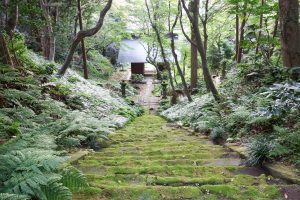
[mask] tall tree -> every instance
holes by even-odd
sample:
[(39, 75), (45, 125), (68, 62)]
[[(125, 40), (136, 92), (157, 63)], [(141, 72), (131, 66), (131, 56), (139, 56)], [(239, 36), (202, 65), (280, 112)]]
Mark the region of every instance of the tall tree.
[(173, 80), (172, 72), (171, 71), (171, 67), (169, 61), (168, 61), (165, 48), (163, 44), (163, 38), (161, 37), (164, 37), (159, 29), (158, 18), (162, 16), (158, 16), (158, 8), (160, 7), (159, 2), (160, 1), (154, 2), (151, 1), (153, 0), (150, 0), (150, 2), (152, 6), (152, 13), (151, 11), (147, 0), (145, 0), (145, 4), (146, 4), (148, 18), (151, 25), (155, 33), (157, 40), (158, 43), (160, 47), (160, 52), (166, 68), (168, 72), (170, 83), (172, 90), (173, 95), (175, 95), (175, 86)]
[(299, 1), (297, 0), (279, 0), (280, 16), (281, 38), (282, 50), (283, 64), (287, 67), (291, 68), (296, 67), (300, 67), (300, 38), (299, 15)]
[[(82, 51), (83, 66), (84, 74), (84, 78), (87, 79), (88, 79), (88, 75), (87, 60), (87, 56), (86, 51), (84, 38), (83, 37), (81, 41)], [(79, 23), (80, 31), (83, 31), (83, 21), (82, 17), (81, 2), (80, 0), (77, 0), (77, 4), (78, 14)]]
[(9, 37), (8, 40), (12, 38), (18, 22), (19, 16), (19, 8), (18, 1), (11, 0), (11, 1), (7, 0), (3, 0), (5, 1), (2, 1), (1, 10), (4, 13), (1, 13), (1, 19), (0, 40), (0, 59), (1, 63), (9, 65), (13, 65), (16, 63), (17, 65), (17, 58), (12, 59), (11, 53), (8, 47), (7, 42), (7, 38), (4, 36), (6, 35)]
[(54, 26), (57, 21), (58, 13), (58, 4), (48, 0), (40, 0), (41, 9), (46, 23), (45, 27), (41, 29), (41, 43), (43, 54), (46, 59), (50, 61), (54, 61), (55, 57), (56, 47), (56, 40), (54, 30)]
[(63, 65), (58, 72), (58, 76), (63, 76), (68, 68), (71, 62), (76, 49), (78, 45), (84, 38), (93, 36), (94, 35), (102, 28), (104, 21), (104, 19), (106, 15), (110, 9), (112, 5), (113, 0), (108, 0), (108, 1), (102, 11), (100, 12), (98, 21), (96, 25), (92, 28), (85, 30), (79, 31), (76, 35), (73, 41), (69, 50), (69, 52)]
[[(177, 13), (173, 24), (171, 27), (171, 21), (169, 17), (170, 24), (169, 22), (170, 29), (169, 27), (171, 38), (171, 50), (174, 58), (175, 64), (177, 68), (177, 70), (179, 74), (183, 85), (184, 91), (185, 94), (190, 102), (192, 102), (192, 98), (188, 90), (188, 89), (184, 74), (179, 63), (178, 56), (176, 52), (175, 42), (175, 38), (174, 30), (177, 24), (179, 16), (180, 11)], [(180, 5), (178, 8), (180, 9)]]
[[(181, 0), (181, 3), (183, 8), (188, 16), (189, 19), (192, 25), (194, 34), (195, 34), (197, 48), (201, 58), (202, 63), (202, 67), (204, 79), (207, 87), (212, 93), (216, 101), (221, 101), (221, 98), (215, 85), (210, 74), (209, 67), (208, 69), (207, 56), (204, 47), (203, 41), (200, 33), (199, 26), (199, 1), (201, 0), (195, 0), (193, 1), (194, 5), (192, 7), (192, 13), (191, 15), (188, 8), (187, 8), (185, 0)], [(191, 40), (188, 41), (192, 42)]]
[[(193, 89), (197, 88), (198, 80), (198, 67), (199, 69), (198, 60), (198, 55), (197, 46), (191, 43), (191, 89)], [(193, 27), (191, 25), (191, 39), (195, 44), (196, 42), (196, 40), (195, 35), (193, 31)], [(191, 1), (189, 6), (190, 12), (192, 12), (192, 8), (191, 6), (193, 5), (193, 1)]]

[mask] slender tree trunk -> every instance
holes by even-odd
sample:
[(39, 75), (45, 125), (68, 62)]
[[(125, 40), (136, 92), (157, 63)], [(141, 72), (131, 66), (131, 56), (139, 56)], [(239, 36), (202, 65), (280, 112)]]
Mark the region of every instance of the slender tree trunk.
[(198, 24), (199, 24), (199, 0), (194, 0), (193, 13), (192, 17), (189, 13), (189, 11), (185, 4), (185, 0), (181, 0), (181, 2), (183, 6), (184, 9), (188, 15), (193, 27), (193, 31), (194, 31), (197, 43), (197, 48), (201, 58), (202, 62), (202, 67), (204, 79), (207, 87), (212, 93), (216, 101), (221, 101), (220, 95), (219, 94), (215, 86), (213, 81), (208, 67), (206, 54), (201, 36)]
[(8, 42), (5, 37), (4, 34), (5, 33), (9, 36), (8, 40), (11, 40), (13, 36), (15, 30), (18, 23), (19, 15), (19, 11), (18, 4), (16, 1), (13, 5), (11, 1), (5, 0), (4, 0), (2, 4), (3, 9), (4, 9), (2, 14), (1, 12), (1, 25), (4, 32), (0, 33), (0, 60), (3, 64), (12, 65), (10, 66), (18, 65), (19, 63), (16, 55), (13, 48), (11, 51), (8, 47), (7, 42)]
[(243, 50), (242, 43), (244, 40), (245, 24), (246, 26), (247, 18), (246, 20), (247, 15), (248, 14), (244, 13), (243, 18), (241, 25), (240, 32), (240, 37), (239, 41), (238, 52), (237, 63), (241, 63), (241, 62), (243, 55)]
[[(191, 89), (195, 89), (197, 88), (198, 80), (198, 67), (199, 69), (198, 60), (198, 51), (197, 46), (196, 46), (193, 44), (191, 44)], [(196, 40), (195, 36), (192, 25), (191, 27), (191, 39), (195, 44), (196, 42)], [(190, 12), (192, 12), (192, 9), (191, 5), (189, 6)]]
[(103, 9), (100, 13), (98, 21), (95, 27), (91, 28), (91, 29), (79, 31), (74, 39), (72, 43), (67, 57), (63, 65), (59, 71), (57, 75), (59, 76), (63, 76), (68, 68), (71, 62), (76, 49), (78, 45), (82, 40), (83, 38), (92, 36), (96, 34), (102, 27), (103, 25), (104, 19), (108, 11), (110, 10), (112, 3), (113, 0), (108, 0), (108, 1)]
[[(260, 20), (259, 29), (260, 29), (258, 34), (257, 41), (256, 49), (255, 53), (258, 54), (259, 50), (260, 43), (260, 39), (262, 34), (262, 30), (261, 30), (263, 26), (263, 11), (260, 15)], [(261, 0), (261, 6), (264, 6), (264, 0)]]
[(300, 67), (300, 38), (299, 15), (299, 1), (297, 0), (279, 0), (280, 14), (281, 39), (282, 49), (283, 64), (287, 67), (291, 68), (296, 67)]
[(3, 34), (0, 34), (0, 62), (3, 64), (9, 65), (13, 65), (13, 64), (10, 54), (9, 50), (7, 46), (6, 41)]
[[(83, 62), (84, 78), (87, 79), (88, 79), (88, 75), (87, 60), (87, 56), (85, 46), (84, 38), (83, 37), (81, 41), (82, 49), (82, 56)], [(82, 16), (81, 5), (81, 1), (79, 0), (77, 0), (78, 14), (79, 21), (80, 31), (83, 31), (83, 23)]]
[[(277, 36), (278, 31), (279, 19), (280, 18), (276, 17), (274, 25), (273, 35), (272, 37), (274, 40)], [(275, 47), (275, 44), (272, 44), (268, 54), (267, 56), (269, 61), (273, 55)]]
[(173, 37), (171, 41), (171, 45), (172, 53), (174, 58), (178, 73), (179, 73), (184, 89), (184, 92), (190, 102), (192, 102), (192, 99), (188, 89), (187, 85), (183, 72), (181, 68), (178, 60), (178, 56), (175, 50), (175, 42)]
[(236, 53), (235, 60), (238, 61), (239, 43), (240, 43), (239, 38), (239, 30), (240, 26), (239, 28), (240, 25), (238, 11), (239, 13), (239, 8), (237, 4), (236, 11), (237, 13), (235, 19), (236, 17), (236, 23), (235, 27), (236, 31)]
[[(147, 10), (148, 17), (152, 27), (156, 35), (157, 39), (157, 41), (159, 44), (161, 52), (161, 55), (163, 59), (165, 65), (168, 72), (169, 79), (172, 90), (173, 95), (175, 95), (175, 88), (173, 79), (170, 65), (167, 59), (166, 52), (165, 54), (165, 49), (163, 45), (161, 36), (156, 24), (156, 22), (152, 20), (150, 9), (148, 4), (147, 0), (145, 0), (145, 2)], [(156, 17), (154, 17), (154, 20), (156, 20)]]
[(173, 25), (171, 29), (172, 36), (171, 39), (171, 48), (172, 52), (175, 62), (175, 64), (177, 68), (177, 70), (179, 74), (184, 88), (184, 92), (187, 97), (190, 103), (191, 101), (192, 103), (192, 99), (190, 94), (188, 90), (187, 84), (183, 73), (178, 60), (178, 56), (176, 52), (175, 43), (174, 36), (173, 38), (174, 29), (176, 26), (178, 19), (178, 15), (177, 15)]
[(203, 30), (204, 44), (204, 48), (206, 53), (207, 53), (208, 43), (208, 33), (207, 29), (208, 21), (208, 14), (209, 10), (208, 3), (209, 5), (209, 0), (206, 0), (205, 3), (205, 13), (203, 21), (202, 19), (203, 26)]
[[(50, 61), (54, 61), (55, 60), (56, 44), (56, 40), (53, 26), (53, 22), (56, 21), (52, 18), (51, 9), (52, 9), (46, 0), (41, 0), (40, 4), (43, 11), (43, 13), (46, 23), (46, 27), (42, 29), (42, 33), (41, 42), (42, 46), (43, 54), (46, 59)], [(56, 17), (57, 16), (53, 17), (56, 18)]]

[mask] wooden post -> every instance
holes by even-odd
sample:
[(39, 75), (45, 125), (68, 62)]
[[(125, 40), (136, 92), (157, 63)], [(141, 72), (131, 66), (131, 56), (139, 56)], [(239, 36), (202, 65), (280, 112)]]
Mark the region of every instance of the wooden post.
[[(84, 78), (87, 79), (88, 79), (88, 75), (87, 62), (87, 57), (85, 47), (84, 37), (81, 41), (82, 47), (82, 54), (83, 62)], [(84, 30), (83, 29), (82, 10), (81, 12), (81, 1), (79, 0), (77, 0), (78, 11), (78, 15), (79, 21), (80, 31)]]

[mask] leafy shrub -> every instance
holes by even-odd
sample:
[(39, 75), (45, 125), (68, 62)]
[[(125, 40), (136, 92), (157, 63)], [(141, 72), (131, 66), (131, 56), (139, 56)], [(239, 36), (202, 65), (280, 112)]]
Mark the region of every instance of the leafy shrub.
[[(88, 56), (89, 58), (88, 62), (89, 76), (92, 77), (99, 79), (100, 78), (106, 78), (110, 76), (114, 71), (113, 65), (111, 63), (108, 59), (99, 53), (99, 51), (93, 50), (92, 50), (88, 52)], [(80, 71), (82, 71), (81, 69)]]
[(271, 152), (273, 148), (273, 143), (268, 140), (269, 139), (263, 138), (256, 138), (250, 143), (247, 150), (248, 150), (248, 158), (246, 162), (246, 164), (250, 165), (251, 166), (255, 166), (260, 165), (269, 158)]
[(215, 144), (221, 144), (225, 142), (227, 138), (227, 135), (225, 131), (222, 127), (215, 127), (217, 128), (213, 128), (211, 133), (210, 138), (213, 142)]
[(132, 82), (138, 83), (143, 81), (144, 80), (144, 76), (141, 74), (132, 74), (131, 78)]
[(237, 107), (233, 112), (226, 116), (225, 121), (225, 125), (226, 131), (232, 134), (233, 135), (235, 135), (240, 132), (241, 128), (243, 128), (246, 124), (247, 121), (251, 119), (251, 113), (246, 107), (240, 106), (242, 107)]
[(253, 133), (269, 133), (273, 131), (273, 119), (269, 117), (261, 116), (257, 116), (259, 117), (254, 117), (254, 118), (247, 122), (248, 130), (249, 130)]
[(78, 78), (74, 76), (70, 76), (69, 78), (68, 76), (68, 81), (71, 83), (75, 83), (79, 82), (79, 79)]
[(263, 96), (267, 98), (272, 100), (269, 107), (260, 110), (260, 114), (262, 115), (273, 116), (282, 116), (286, 115), (289, 111), (294, 110), (299, 110), (300, 108), (300, 83), (295, 82), (293, 83), (289, 83), (275, 84), (271, 87), (265, 92), (260, 94)]
[(10, 103), (12, 107), (15, 106), (25, 106), (31, 108), (36, 108), (38, 104), (38, 99), (27, 92), (26, 91), (22, 91), (14, 89), (8, 89), (4, 91), (4, 96)]

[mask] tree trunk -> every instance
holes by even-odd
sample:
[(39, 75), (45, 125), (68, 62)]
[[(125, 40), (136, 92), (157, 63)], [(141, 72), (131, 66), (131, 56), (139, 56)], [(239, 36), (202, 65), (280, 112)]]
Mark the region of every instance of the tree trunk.
[[(52, 19), (51, 9), (52, 9), (45, 0), (41, 0), (40, 4), (43, 11), (43, 13), (46, 23), (46, 27), (42, 29), (42, 34), (41, 41), (43, 54), (46, 59), (50, 61), (54, 61), (55, 60), (56, 44), (56, 40), (53, 25), (53, 21), (56, 21)], [(54, 13), (56, 13), (55, 15), (57, 15), (57, 12)], [(56, 20), (56, 16), (54, 17)]]
[[(84, 38), (83, 37), (81, 41), (82, 47), (82, 56), (83, 62), (84, 78), (87, 79), (88, 79), (88, 75), (87, 60), (87, 56), (85, 46)], [(79, 0), (77, 0), (78, 14), (80, 30), (81, 32), (83, 29), (83, 23), (82, 16), (81, 5), (81, 1)]]
[(243, 50), (242, 43), (244, 40), (245, 24), (246, 26), (247, 18), (246, 20), (247, 15), (248, 14), (244, 13), (242, 23), (241, 23), (239, 43), (238, 50), (237, 63), (241, 63), (241, 62), (243, 55)]
[(173, 25), (171, 29), (172, 36), (171, 37), (171, 48), (172, 52), (175, 62), (175, 64), (177, 68), (177, 70), (179, 74), (184, 88), (184, 92), (187, 97), (190, 103), (191, 101), (192, 103), (192, 99), (190, 94), (188, 90), (187, 84), (183, 73), (178, 60), (178, 56), (175, 49), (176, 49), (175, 46), (175, 41), (173, 35), (174, 29), (176, 26), (178, 20), (178, 16), (177, 15)]
[(282, 52), (283, 62), (284, 66), (291, 68), (296, 67), (300, 67), (300, 38), (299, 15), (299, 1), (297, 0), (279, 0), (280, 14), (281, 39), (282, 48)]
[(13, 64), (10, 54), (9, 50), (7, 46), (6, 41), (3, 34), (0, 34), (0, 61), (2, 64), (9, 65), (13, 65)]
[(108, 0), (105, 7), (104, 8), (100, 13), (100, 15), (97, 23), (96, 26), (90, 29), (81, 31), (78, 32), (72, 43), (67, 57), (63, 65), (59, 71), (57, 75), (59, 76), (63, 76), (68, 68), (71, 62), (75, 51), (78, 45), (85, 37), (89, 37), (94, 35), (101, 29), (103, 25), (104, 19), (108, 11), (110, 10), (112, 3), (113, 0)]
[[(175, 88), (172, 75), (171, 68), (169, 62), (168, 62), (164, 47), (163, 45), (161, 36), (156, 24), (156, 22), (152, 20), (150, 9), (148, 4), (147, 0), (145, 0), (145, 3), (147, 10), (148, 17), (152, 27), (155, 33), (157, 38), (157, 43), (158, 41), (161, 51), (161, 55), (163, 59), (165, 65), (168, 72), (169, 79), (172, 90), (173, 95), (175, 95)], [(154, 16), (154, 20), (156, 20), (156, 16)]]
[(208, 43), (208, 35), (207, 31), (208, 17), (209, 7), (208, 9), (209, 0), (206, 0), (205, 3), (205, 13), (204, 20), (202, 20), (203, 28), (204, 45), (205, 53), (207, 53)]
[[(193, 44), (191, 44), (191, 89), (196, 89), (198, 84), (198, 67), (199, 69), (198, 60), (198, 53), (197, 46), (196, 46)], [(191, 25), (191, 39), (195, 44), (196, 42), (196, 40), (195, 35), (193, 31), (193, 27)], [(190, 5), (189, 8), (192, 13), (192, 9)]]
[[(277, 35), (279, 22), (279, 18), (277, 17), (276, 17), (274, 25), (273, 35), (272, 38), (274, 39)], [(267, 57), (269, 61), (273, 55), (275, 47), (275, 44), (272, 44), (269, 51)]]
[[(255, 54), (258, 54), (259, 50), (260, 43), (261, 33), (262, 35), (262, 30), (261, 30), (263, 26), (263, 11), (260, 15), (260, 20), (259, 29), (260, 29), (258, 34), (257, 41), (256, 49)], [(264, 0), (261, 0), (261, 6), (264, 6)]]
[(181, 1), (183, 5), (184, 9), (188, 15), (191, 23), (192, 23), (194, 33), (196, 38), (197, 44), (197, 48), (201, 58), (202, 62), (202, 67), (204, 79), (207, 87), (212, 93), (216, 101), (220, 102), (221, 100), (220, 96), (215, 86), (213, 81), (208, 67), (206, 54), (201, 36), (198, 24), (199, 24), (199, 0), (194, 0), (193, 13), (192, 17), (189, 13), (189, 11), (185, 4), (185, 2), (186, 1), (182, 0)]
[(236, 26), (235, 24), (236, 28), (235, 26), (236, 32), (236, 53), (235, 60), (238, 61), (239, 44), (240, 43), (239, 40), (239, 17), (238, 13), (239, 9), (237, 4), (236, 13), (237, 11), (236, 18)]

